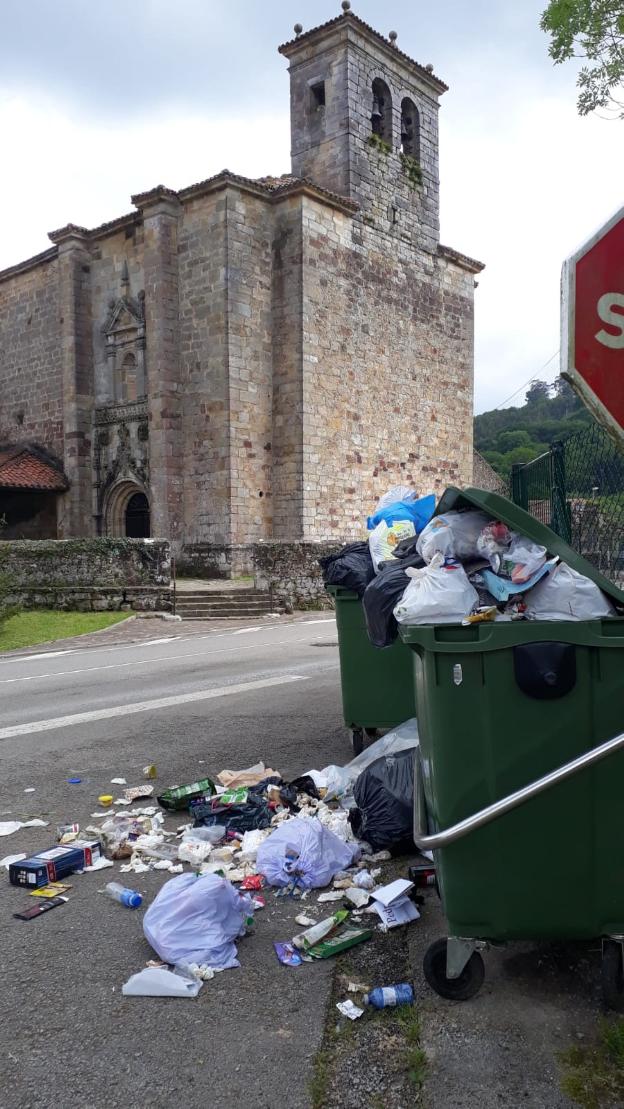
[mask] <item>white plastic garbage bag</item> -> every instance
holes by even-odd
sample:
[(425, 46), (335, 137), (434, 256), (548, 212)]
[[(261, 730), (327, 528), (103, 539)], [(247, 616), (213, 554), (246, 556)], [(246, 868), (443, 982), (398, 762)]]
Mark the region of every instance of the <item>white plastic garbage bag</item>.
[(405, 503), (410, 503), (418, 499), (418, 493), (410, 487), (405, 485), (397, 485), (388, 490), (378, 501), (374, 511), (373, 515), (385, 508), (400, 502)]
[(186, 873), (167, 881), (145, 914), (143, 922), (144, 934), (161, 959), (170, 964), (192, 963), (205, 964), (221, 969), (239, 966), (235, 939), (245, 934), (245, 920), (253, 915), (253, 906), (250, 896), (239, 894), (227, 880), (215, 874), (196, 875)]
[(420, 534), (416, 549), (426, 563), (430, 563), (438, 552), (445, 558), (462, 560), (479, 557), (477, 542), (482, 531), (492, 520), (483, 512), (475, 510), (452, 511), (438, 516), (434, 516)]
[(469, 614), (478, 603), (478, 594), (470, 582), (463, 567), (457, 561), (447, 565), (440, 565), (441, 556), (437, 555), (429, 566), (422, 569), (408, 568), (406, 573), (410, 581), (401, 599), (394, 609), (394, 616), (399, 624), (409, 625), (458, 623)]
[(547, 557), (547, 549), (520, 535), (514, 535), (510, 546), (503, 556), (499, 573), (509, 576), (514, 584), (521, 584), (526, 582), (545, 564)]
[(258, 848), (256, 868), (258, 873), (263, 874), (271, 886), (286, 886), (296, 877), (301, 888), (315, 888), (328, 885), (335, 873), (348, 867), (359, 857), (360, 849), (358, 845), (345, 843), (315, 819), (292, 818), (277, 828)]
[(596, 584), (564, 563), (559, 563), (550, 573), (525, 594), (526, 606), (526, 617), (533, 620), (556, 621), (575, 621), (599, 619), (617, 615), (614, 606)]
[(322, 784), (327, 790), (324, 800), (328, 801), (338, 798), (345, 804), (345, 798), (352, 798), (352, 788), (359, 774), (376, 759), (418, 746), (419, 740), (417, 721), (414, 717), (394, 729), (371, 744), (345, 766), (331, 765), (320, 772)]
[(395, 547), (404, 540), (415, 536), (416, 532), (415, 523), (411, 520), (402, 519), (389, 524), (382, 520), (372, 531), (369, 538), (369, 546), (375, 572), (377, 572), (380, 563), (392, 558)]
[(153, 968), (145, 968), (132, 976), (122, 987), (123, 996), (196, 997), (204, 983), (200, 979), (183, 976), (166, 968)]

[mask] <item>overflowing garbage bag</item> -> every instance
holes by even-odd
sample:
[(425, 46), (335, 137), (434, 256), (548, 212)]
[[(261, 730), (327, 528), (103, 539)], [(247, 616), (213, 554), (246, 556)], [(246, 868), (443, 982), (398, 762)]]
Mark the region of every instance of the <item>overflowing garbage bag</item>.
[(564, 563), (560, 563), (554, 567), (546, 577), (527, 593), (526, 608), (526, 615), (528, 619), (551, 621), (555, 620), (568, 621), (575, 621), (601, 619), (616, 615), (615, 607), (596, 584)]
[[(414, 544), (416, 540), (413, 536), (410, 542), (399, 544), (392, 558), (381, 566), (379, 572), (368, 585), (362, 598), (363, 611), (369, 640), (375, 647), (382, 648), (391, 646), (397, 638), (398, 632), (394, 609), (406, 590), (406, 568), (413, 566), (423, 566), (424, 562), (409, 544)], [(399, 548), (407, 548), (411, 553), (402, 557)]]
[(409, 749), (396, 753), (387, 754), (376, 760), (363, 771), (356, 780), (353, 791), (356, 806), (349, 811), (349, 820), (354, 833), (360, 839), (367, 841), (375, 851), (387, 849), (394, 854), (414, 850), (413, 829), (414, 749)]
[(418, 535), (430, 519), (435, 509), (435, 497), (430, 495), (418, 500), (402, 501), (387, 505), (368, 518), (367, 525), (371, 533), (369, 540), (370, 550), (375, 572), (378, 572), (381, 564), (389, 559), (398, 545)]
[(409, 568), (404, 571), (410, 581), (394, 611), (395, 619), (404, 624), (443, 623), (457, 623), (470, 614), (478, 601), (478, 594), (470, 582), (462, 565), (454, 560), (446, 560), (438, 552), (424, 569)]
[(390, 756), (406, 750), (413, 750), (418, 746), (419, 738), (416, 718), (414, 717), (403, 723), (375, 741), (345, 766), (329, 765), (316, 774), (325, 791), (325, 801), (340, 800), (344, 806), (350, 807), (356, 780), (367, 767), (380, 758)]
[(491, 523), (491, 519), (483, 512), (476, 510), (452, 511), (436, 516), (429, 522), (420, 535), (417, 545), (418, 552), (427, 563), (431, 562), (436, 554), (440, 554), (445, 558), (460, 560), (475, 558), (478, 554), (478, 540), (484, 528)]
[(308, 889), (327, 885), (336, 873), (351, 866), (360, 854), (360, 848), (354, 843), (346, 843), (315, 819), (302, 819), (294, 817), (277, 828), (258, 848), (256, 864), (257, 871), (264, 876), (269, 884), (275, 886), (288, 886), (294, 879), (301, 888)]
[(370, 581), (374, 578), (375, 572), (368, 542), (358, 542), (347, 545), (338, 552), (319, 559), (325, 585), (334, 585), (353, 590), (361, 597)]
[(243, 791), (245, 798), (231, 804), (223, 802), (223, 798), (219, 796), (195, 799), (190, 802), (189, 810), (197, 827), (210, 827), (216, 825), (223, 825), (227, 831), (235, 831), (241, 833), (255, 829), (262, 829), (270, 826), (271, 814), (267, 800), (261, 788), (257, 786)]
[(251, 896), (239, 894), (229, 881), (215, 874), (182, 874), (167, 881), (145, 913), (142, 926), (147, 940), (162, 960), (175, 966), (195, 963), (221, 969), (238, 966), (236, 940), (246, 933), (246, 923), (254, 916)]

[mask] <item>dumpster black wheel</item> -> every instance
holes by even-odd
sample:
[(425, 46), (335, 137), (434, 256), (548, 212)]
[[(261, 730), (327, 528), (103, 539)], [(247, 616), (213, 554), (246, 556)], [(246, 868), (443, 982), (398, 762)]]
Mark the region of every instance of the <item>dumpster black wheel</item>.
[(378, 738), (379, 732), (378, 728), (366, 728), (364, 729), (367, 739), (372, 741)]
[(352, 739), (352, 748), (355, 756), (361, 754), (364, 748), (364, 730), (359, 727), (352, 729), (351, 737)]
[(485, 971), (483, 960), (478, 952), (473, 952), (460, 976), (455, 979), (448, 978), (446, 972), (447, 948), (447, 938), (436, 940), (427, 950), (423, 962), (424, 975), (429, 985), (441, 996), (449, 1000), (462, 1001), (470, 999), (479, 991), (484, 981)]
[(604, 942), (602, 959), (601, 974), (603, 997), (608, 1008), (617, 1012), (624, 1012), (624, 970), (622, 954), (621, 942), (608, 940)]

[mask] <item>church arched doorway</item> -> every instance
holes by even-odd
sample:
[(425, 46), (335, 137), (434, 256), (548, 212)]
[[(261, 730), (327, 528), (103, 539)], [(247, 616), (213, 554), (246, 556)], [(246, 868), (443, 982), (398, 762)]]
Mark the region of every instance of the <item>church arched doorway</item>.
[(147, 498), (144, 493), (134, 493), (130, 498), (127, 504), (125, 512), (125, 533), (127, 537), (134, 538), (150, 538), (150, 517), (149, 504)]
[(123, 481), (112, 488), (108, 496), (104, 512), (105, 526), (105, 534), (110, 536), (138, 538), (149, 538), (151, 534), (150, 509), (148, 497), (138, 484), (131, 481)]

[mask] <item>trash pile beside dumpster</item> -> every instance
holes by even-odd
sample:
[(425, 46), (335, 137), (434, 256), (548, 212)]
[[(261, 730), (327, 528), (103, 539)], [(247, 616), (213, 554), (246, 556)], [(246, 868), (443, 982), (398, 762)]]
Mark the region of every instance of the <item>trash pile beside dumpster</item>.
[[(118, 867), (125, 880), (163, 870), (169, 878), (147, 906), (142, 920), (144, 935), (156, 955), (123, 985), (124, 996), (196, 997), (205, 983), (223, 970), (239, 966), (237, 943), (255, 929), (255, 915), (266, 907), (269, 892), (304, 909), (296, 918), (299, 927), (294, 936), (274, 945), (278, 961), (290, 966), (333, 957), (380, 932), (418, 920), (415, 883), (408, 881), (387, 896), (381, 866), (406, 848), (414, 855), (411, 786), (394, 770), (399, 759), (412, 760), (419, 739), (415, 720), (410, 720), (346, 765), (313, 769), (289, 781), (261, 762), (238, 772), (227, 769), (214, 776), (160, 790), (156, 803), (129, 809), (121, 795), (107, 810), (94, 812), (83, 832), (77, 821), (57, 827), (57, 844), (35, 856), (13, 855), (3, 859), (11, 884), (32, 895), (32, 905), (14, 915), (27, 920), (71, 900), (72, 884), (97, 869)], [(143, 909), (144, 894), (113, 880), (100, 890), (126, 909)]]

